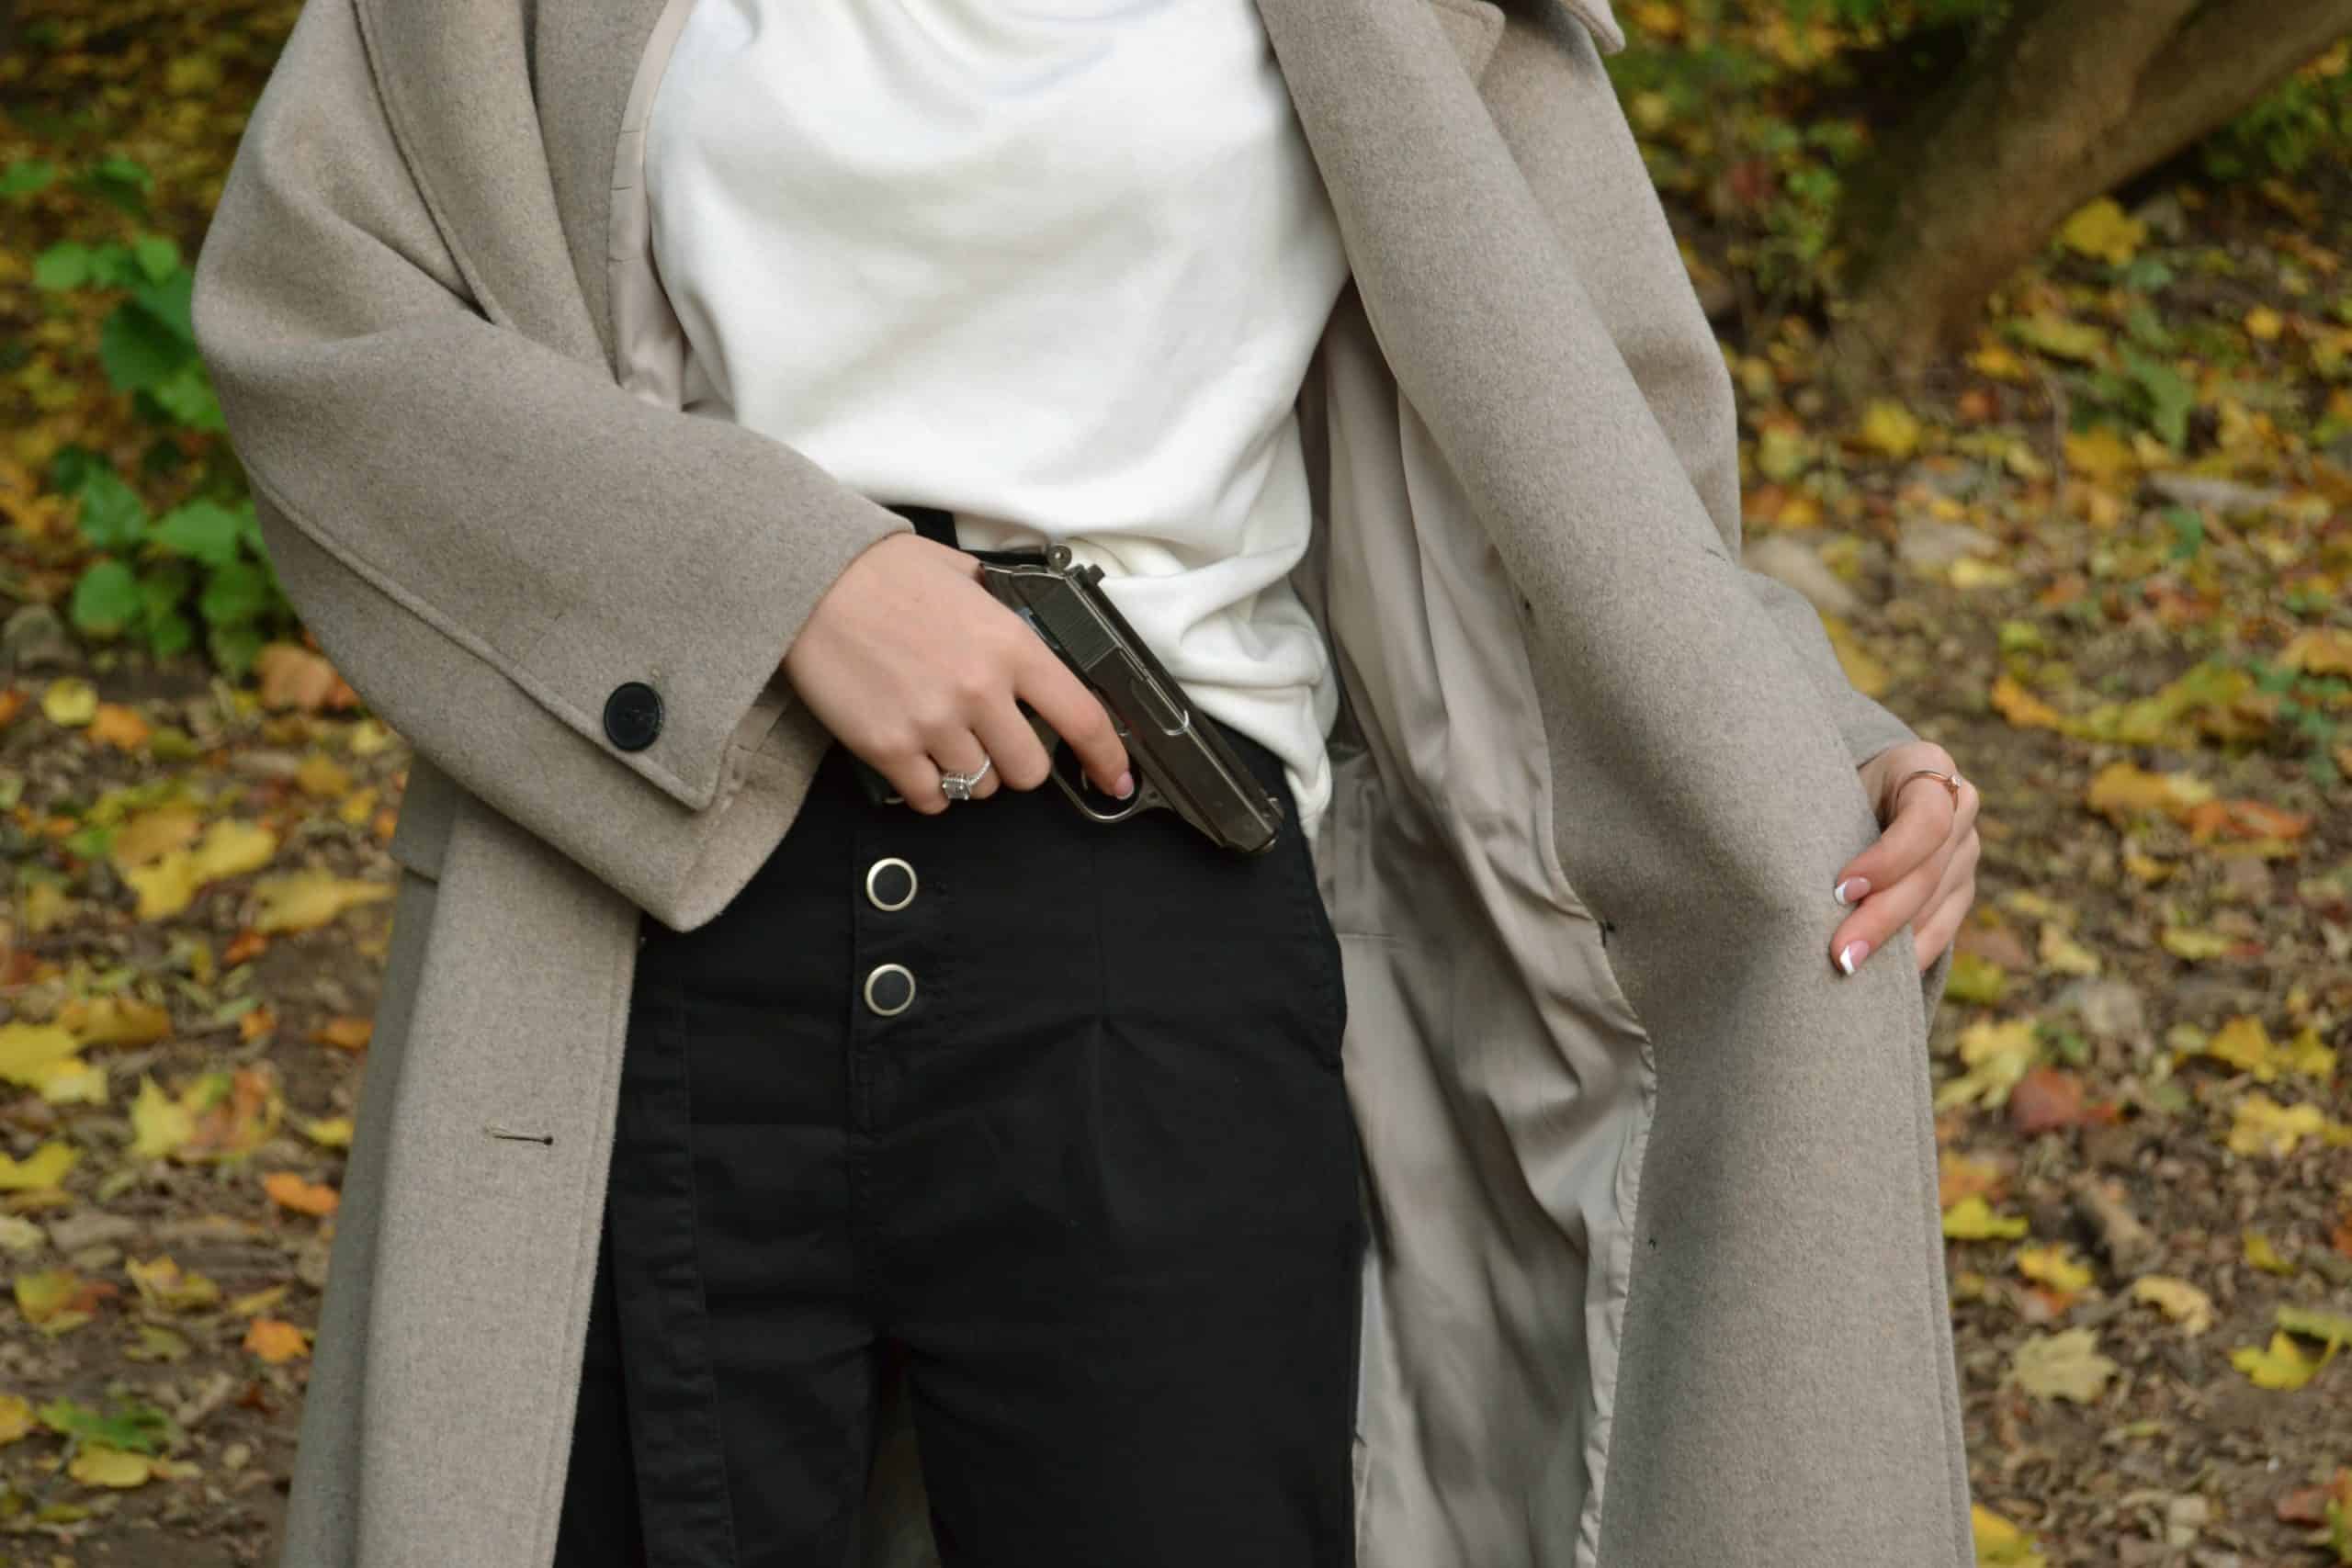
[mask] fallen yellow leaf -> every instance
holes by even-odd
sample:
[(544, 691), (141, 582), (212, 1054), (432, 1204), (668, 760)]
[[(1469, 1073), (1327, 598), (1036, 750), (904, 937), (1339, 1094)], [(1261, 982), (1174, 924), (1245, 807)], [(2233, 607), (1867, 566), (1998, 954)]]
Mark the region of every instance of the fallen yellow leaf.
[(2017, 572), (2007, 565), (1963, 555), (1951, 563), (1946, 571), (1947, 580), (1955, 589), (1965, 592), (1986, 588), (2008, 587), (2015, 584), (2018, 580)]
[(297, 1122), (300, 1131), (315, 1143), (326, 1147), (348, 1147), (354, 1134), (353, 1122), (347, 1117), (332, 1117)]
[(242, 1346), (267, 1363), (277, 1364), (308, 1354), (308, 1341), (304, 1331), (297, 1325), (274, 1318), (258, 1317), (254, 1320)]
[(2188, 773), (2154, 774), (2128, 762), (2114, 762), (2101, 769), (2093, 780), (2086, 795), (2086, 805), (2121, 826), (2134, 813), (2154, 812), (2177, 818), (2215, 794), (2211, 786)]
[(2282, 1303), (2275, 1307), (2275, 1319), (2278, 1326), (2299, 1336), (2320, 1340), (2331, 1350), (2352, 1341), (2352, 1316)]
[(2046, 1399), (2066, 1399), (2086, 1404), (2095, 1400), (2117, 1369), (2117, 1364), (2098, 1350), (2096, 1332), (2089, 1328), (2075, 1328), (2053, 1334), (2036, 1335), (2019, 1347), (2012, 1361), (2011, 1377), (2030, 1394)]
[(1899, 402), (1880, 398), (1870, 402), (1861, 422), (1860, 434), (1864, 445), (1899, 461), (1910, 457), (1918, 448), (1923, 430), (1919, 420)]
[(218, 1304), (220, 1292), (216, 1282), (205, 1275), (183, 1272), (175, 1260), (166, 1255), (147, 1262), (127, 1258), (124, 1269), (137, 1287), (142, 1299), (150, 1304), (168, 1311), (184, 1311)]
[(2283, 667), (2307, 673), (2352, 675), (2352, 632), (2339, 627), (2312, 627), (2298, 633), (2280, 649), (2277, 661)]
[(2290, 1334), (2276, 1330), (2267, 1348), (2243, 1348), (2231, 1352), (2231, 1362), (2257, 1386), (2289, 1393), (2304, 1387), (2335, 1353), (2334, 1346), (2318, 1355), (2308, 1354)]
[(2077, 254), (2119, 266), (2131, 261), (2146, 238), (2146, 224), (2129, 216), (2115, 199), (2103, 197), (2074, 213), (2060, 230), (2060, 242)]
[(2029, 373), (2024, 362), (2007, 345), (1990, 343), (1967, 356), (1966, 362), (1971, 368), (1991, 378), (2015, 382), (2027, 380)]
[(2186, 927), (2165, 926), (2159, 932), (2159, 943), (2168, 952), (2189, 962), (2199, 962), (2224, 955), (2235, 945), (2234, 940), (2219, 932)]
[(0, 1025), (0, 1077), (31, 1086), (40, 1083), (41, 1070), (54, 1063), (73, 1057), (81, 1044), (71, 1031), (60, 1025), (11, 1022)]
[(1949, 1238), (1965, 1240), (2020, 1238), (2028, 1233), (2029, 1224), (2025, 1218), (1996, 1214), (1983, 1196), (1969, 1196), (1962, 1200), (1943, 1213), (1941, 1220), (1942, 1234)]
[(1980, 1505), (1972, 1505), (1972, 1529), (1978, 1568), (2044, 1568), (2046, 1561), (2034, 1548), (2034, 1541), (2010, 1522)]
[(2040, 957), (2043, 967), (2047, 972), (2085, 976), (2097, 976), (2100, 969), (2100, 962), (2097, 955), (2075, 940), (2059, 925), (2052, 921), (2041, 927)]
[(2278, 311), (2269, 306), (2256, 306), (2248, 311), (2244, 322), (2247, 334), (2257, 341), (2267, 343), (2277, 341), (2284, 333), (2285, 320)]
[(73, 1032), (83, 1045), (150, 1044), (165, 1038), (171, 1031), (168, 1009), (125, 995), (74, 999), (60, 1010), (56, 1022)]
[(2069, 468), (2077, 474), (2103, 485), (2111, 485), (2136, 475), (2140, 467), (2134, 447), (2110, 426), (2098, 425), (2086, 432), (2066, 434), (2062, 442)]
[(227, 1310), (236, 1315), (250, 1316), (262, 1312), (276, 1304), (287, 1294), (288, 1287), (282, 1283), (231, 1299), (227, 1304)]
[(2242, 1234), (2242, 1245), (2245, 1260), (2253, 1268), (2277, 1275), (2290, 1276), (2298, 1271), (2297, 1265), (2280, 1255), (2272, 1242), (2263, 1232), (2248, 1229)]
[(2018, 1269), (2025, 1277), (2064, 1295), (2077, 1294), (2090, 1288), (2095, 1281), (2094, 1272), (2089, 1267), (2073, 1257), (2070, 1248), (2062, 1242), (2046, 1246), (2020, 1249), (2016, 1259)]
[(154, 1474), (150, 1456), (85, 1440), (68, 1467), (69, 1474), (83, 1484), (113, 1488), (130, 1488), (144, 1484)]
[(78, 1150), (60, 1141), (50, 1140), (43, 1143), (22, 1162), (6, 1155), (0, 1155), (0, 1190), (28, 1190), (57, 1187), (80, 1156)]
[(2002, 1021), (1986, 1020), (1970, 1025), (1962, 1032), (1958, 1052), (1969, 1070), (1938, 1088), (1933, 1102), (1939, 1112), (1961, 1105), (1979, 1102), (1996, 1108), (2005, 1102), (2011, 1089), (2040, 1058), (2040, 1045), (2030, 1019)]
[(1991, 705), (2015, 728), (2060, 728), (2064, 723), (2064, 716), (2059, 711), (2032, 693), (2012, 676), (2005, 674), (1996, 679), (1990, 693)]
[(170, 851), (182, 849), (193, 842), (201, 828), (201, 818), (194, 808), (182, 806), (162, 807), (130, 818), (118, 829), (111, 843), (110, 857), (119, 871), (150, 864)]
[(2288, 1073), (2302, 1074), (2324, 1080), (2332, 1076), (2335, 1063), (2335, 1052), (2321, 1043), (2315, 1026), (2309, 1026), (2293, 1042), (2283, 1044), (2273, 1042), (2258, 1016), (2237, 1014), (2193, 1050), (2180, 1055), (2203, 1055), (2249, 1073), (2257, 1082), (2268, 1083)]
[(296, 785), (307, 794), (325, 797), (340, 796), (350, 789), (352, 781), (348, 770), (322, 752), (312, 752), (298, 766), (295, 775)]
[(98, 704), (96, 689), (86, 679), (70, 676), (55, 679), (45, 688), (41, 701), (42, 711), (51, 721), (62, 727), (77, 728), (88, 725), (95, 716)]
[(134, 1134), (130, 1153), (137, 1157), (153, 1159), (170, 1156), (193, 1134), (196, 1115), (189, 1106), (166, 1095), (149, 1075), (142, 1074), (140, 1091), (130, 1114)]
[(277, 849), (277, 835), (262, 825), (230, 818), (213, 821), (191, 853), (193, 875), (199, 884), (250, 873), (267, 863)]
[(51, 1062), (33, 1071), (31, 1079), (43, 1100), (58, 1104), (76, 1103), (105, 1104), (107, 1100), (107, 1075), (104, 1067), (72, 1058)]
[(297, 931), (322, 927), (353, 907), (391, 897), (393, 888), (381, 883), (337, 878), (324, 873), (308, 873), (255, 883), (254, 892), (261, 908), (254, 921), (254, 930), (265, 932)]
[(2131, 1291), (2134, 1299), (2154, 1305), (2169, 1320), (2178, 1325), (2186, 1337), (2194, 1337), (2207, 1331), (2212, 1325), (2213, 1308), (2210, 1296), (2188, 1281), (2167, 1276), (2149, 1275), (2135, 1280)]
[(162, 853), (147, 865), (127, 868), (121, 875), (138, 895), (137, 917), (143, 920), (163, 919), (184, 911), (192, 901), (198, 886), (191, 851), (176, 848)]
[(112, 1284), (87, 1280), (69, 1267), (24, 1273), (14, 1278), (13, 1291), (20, 1311), (28, 1321), (54, 1336), (91, 1321), (100, 1300), (118, 1292)]
[(2283, 1107), (2258, 1091), (2249, 1093), (2236, 1105), (2233, 1125), (2224, 1144), (2233, 1153), (2249, 1156), (2264, 1155), (2280, 1158), (2291, 1153), (2304, 1137), (2323, 1134), (2330, 1124), (2319, 1107), (2306, 1102)]

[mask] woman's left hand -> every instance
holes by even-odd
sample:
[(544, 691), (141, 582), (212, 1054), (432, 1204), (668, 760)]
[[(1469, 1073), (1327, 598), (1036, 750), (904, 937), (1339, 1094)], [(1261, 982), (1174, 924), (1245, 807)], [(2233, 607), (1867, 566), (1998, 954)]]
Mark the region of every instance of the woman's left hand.
[(1949, 752), (1930, 741), (1899, 743), (1872, 756), (1858, 772), (1884, 830), (1876, 841), (1838, 872), (1832, 896), (1857, 908), (1832, 934), (1832, 959), (1849, 975), (1906, 923), (1914, 924), (1917, 964), (1924, 971), (1952, 940), (1973, 899), (1980, 847), (1976, 829), (1979, 792), (1962, 776), (1956, 794), (1940, 780), (1915, 775), (1922, 768), (1959, 775)]

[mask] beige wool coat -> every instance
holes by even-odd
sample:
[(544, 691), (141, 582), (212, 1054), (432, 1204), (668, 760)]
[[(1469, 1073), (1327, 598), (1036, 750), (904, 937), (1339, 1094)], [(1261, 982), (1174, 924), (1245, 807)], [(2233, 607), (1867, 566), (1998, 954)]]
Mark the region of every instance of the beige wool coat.
[[(1833, 872), (1880, 832), (1856, 765), (1912, 731), (1848, 684), (1808, 604), (1743, 565), (1730, 384), (1600, 62), (1623, 40), (1601, 0), (1258, 0), (1353, 268), (1300, 396), (1316, 499), (1315, 545), (1295, 577), (1341, 672), (1336, 796), (1311, 852), (1345, 959), (1347, 1081), (1365, 1142), (1371, 1224), (1356, 1446), (1360, 1560), (1370, 1568), (1961, 1568), (1973, 1559), (1938, 1216), (1926, 1039), (1950, 956), (1920, 974), (1907, 930), (1848, 978), (1828, 963)], [(282, 581), (346, 679), (413, 744), (389, 970), (365, 1077), (293, 1479), (284, 1568), (548, 1568), (564, 1479), (641, 910), (686, 931), (725, 907), (787, 829), (827, 738), (776, 671), (793, 631), (854, 554), (905, 524), (785, 446), (678, 406), (679, 333), (649, 253), (639, 130), (686, 0), (310, 0), (249, 124), (196, 269), (195, 321)], [(920, 1493), (901, 1440), (876, 1463), (868, 1567), (930, 1560)], [(654, 686), (664, 715), (651, 745), (621, 750), (601, 721), (608, 693), (628, 681)]]

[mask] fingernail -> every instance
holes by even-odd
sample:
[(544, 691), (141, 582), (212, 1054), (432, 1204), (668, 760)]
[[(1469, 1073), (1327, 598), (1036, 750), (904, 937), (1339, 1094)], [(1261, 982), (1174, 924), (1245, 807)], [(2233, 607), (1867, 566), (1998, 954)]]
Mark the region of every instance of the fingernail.
[(1866, 877), (1857, 875), (1849, 877), (1839, 883), (1833, 891), (1833, 895), (1840, 904), (1849, 906), (1857, 902), (1869, 892), (1871, 885)]
[(1849, 944), (1838, 955), (1838, 962), (1845, 974), (1850, 976), (1855, 972), (1860, 964), (1871, 950), (1869, 942), (1862, 941), (1858, 941)]
[(1125, 799), (1133, 795), (1135, 787), (1132, 771), (1124, 771), (1119, 777), (1114, 794), (1118, 798)]

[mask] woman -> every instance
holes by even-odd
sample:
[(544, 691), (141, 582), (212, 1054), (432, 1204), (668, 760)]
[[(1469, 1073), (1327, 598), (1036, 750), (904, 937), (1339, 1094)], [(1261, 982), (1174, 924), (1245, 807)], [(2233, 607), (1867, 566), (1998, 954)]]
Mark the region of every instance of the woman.
[[(1623, 40), (1594, 0), (1287, 0), (964, 14), (944, 2), (839, 17), (729, 0), (312, 0), (255, 112), (198, 264), (195, 315), (282, 580), (338, 667), (416, 749), (398, 835), (401, 896), (298, 1454), (285, 1562), (344, 1566), (900, 1560), (1431, 1564), (1968, 1562), (1965, 1486), (1937, 1232), (1924, 1038), (1973, 883), (1974, 797), (1944, 754), (1847, 684), (1807, 604), (1741, 567), (1729, 388), (1596, 56)], [(1131, 762), (1087, 697), (970, 579), (962, 547), (1057, 536), (1100, 554), (1180, 679), (1288, 814), (1267, 855), (1234, 857), (1164, 813), (1096, 829), (1047, 787), (1025, 700), (1112, 794)], [(866, 1475), (887, 1388), (899, 1390), (931, 1506), (908, 1492), (902, 1443)]]

